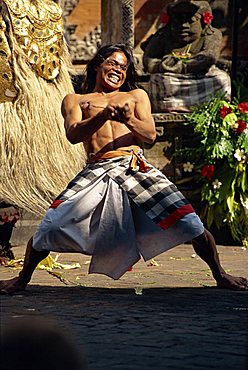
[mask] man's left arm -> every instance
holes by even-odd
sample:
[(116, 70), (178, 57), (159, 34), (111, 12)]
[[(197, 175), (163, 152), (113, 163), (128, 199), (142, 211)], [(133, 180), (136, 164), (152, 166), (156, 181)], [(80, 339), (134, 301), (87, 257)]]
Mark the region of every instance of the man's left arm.
[(151, 113), (151, 106), (149, 98), (147, 94), (144, 90), (140, 89), (132, 90), (133, 97), (135, 102), (135, 106), (133, 110), (126, 114), (126, 120), (123, 122), (138, 139), (146, 143), (152, 144), (156, 138), (156, 132), (154, 120)]

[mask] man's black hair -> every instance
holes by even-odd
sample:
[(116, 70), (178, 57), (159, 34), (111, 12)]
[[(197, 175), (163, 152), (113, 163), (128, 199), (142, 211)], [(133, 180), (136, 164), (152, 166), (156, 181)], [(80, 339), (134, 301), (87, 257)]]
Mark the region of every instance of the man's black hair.
[(96, 82), (96, 68), (103, 63), (105, 59), (115, 52), (119, 52), (120, 51), (124, 53), (127, 59), (128, 68), (126, 73), (126, 77), (125, 81), (121, 87), (119, 91), (129, 91), (137, 88), (135, 78), (136, 74), (135, 70), (133, 54), (130, 48), (124, 44), (120, 43), (115, 44), (107, 45), (101, 47), (97, 52), (93, 58), (88, 63), (86, 67), (86, 77), (82, 87), (83, 93), (90, 93), (94, 90)]

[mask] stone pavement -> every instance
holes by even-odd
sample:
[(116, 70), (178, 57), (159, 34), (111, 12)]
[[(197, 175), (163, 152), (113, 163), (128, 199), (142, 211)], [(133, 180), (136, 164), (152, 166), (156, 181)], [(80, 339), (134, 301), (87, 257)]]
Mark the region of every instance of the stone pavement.
[[(195, 255), (191, 245), (181, 245), (156, 257), (155, 263), (140, 261), (118, 281), (114, 281), (107, 277), (99, 275), (87, 275), (89, 257), (77, 254), (61, 254), (56, 261), (70, 266), (74, 263), (80, 263), (81, 267), (74, 269), (55, 269), (56, 277), (45, 270), (36, 270), (31, 283), (25, 292), (10, 296), (0, 295), (1, 321), (1, 329), (14, 319), (21, 320), (23, 316), (35, 315), (55, 319), (62, 328), (69, 328), (77, 341), (79, 349), (85, 349), (89, 359), (89, 370), (201, 370), (205, 369), (232, 370), (248, 370), (248, 346), (248, 293), (216, 289), (206, 264)], [(236, 246), (217, 246), (223, 266), (232, 274), (247, 277), (248, 251)], [(0, 266), (0, 279), (10, 278), (19, 272), (13, 268)], [(13, 250), (17, 258), (22, 258), (25, 246), (16, 246)], [(56, 254), (52, 253), (54, 259)]]

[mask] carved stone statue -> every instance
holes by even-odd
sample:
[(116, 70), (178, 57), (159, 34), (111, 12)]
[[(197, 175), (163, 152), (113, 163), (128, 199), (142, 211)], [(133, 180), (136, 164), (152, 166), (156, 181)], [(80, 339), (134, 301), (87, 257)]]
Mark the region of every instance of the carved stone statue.
[(167, 13), (162, 14), (162, 21), (167, 22), (165, 26), (160, 27), (157, 32), (149, 37), (141, 46), (144, 51), (143, 62), (145, 71), (151, 74), (149, 85), (149, 93), (152, 103), (154, 112), (191, 111), (191, 106), (206, 101), (212, 95), (219, 91), (225, 92), (227, 96), (230, 95), (230, 79), (227, 73), (218, 69), (215, 65), (220, 55), (222, 36), (221, 31), (211, 26), (212, 12), (209, 3), (205, 1), (187, 0), (180, 0), (170, 3), (167, 7)]

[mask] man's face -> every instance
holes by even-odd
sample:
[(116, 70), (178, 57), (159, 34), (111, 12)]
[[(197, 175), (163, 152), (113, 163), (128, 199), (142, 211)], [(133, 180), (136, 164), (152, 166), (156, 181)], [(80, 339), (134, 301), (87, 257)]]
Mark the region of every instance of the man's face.
[(175, 12), (171, 20), (171, 28), (173, 35), (175, 39), (183, 44), (187, 44), (196, 40), (200, 38), (202, 33), (201, 16), (200, 14), (184, 11), (185, 12), (181, 11), (179, 12)]
[(112, 91), (119, 89), (125, 81), (126, 77), (126, 73), (128, 66), (128, 62), (126, 57), (124, 53), (120, 51), (115, 52), (105, 59), (101, 65), (97, 67), (96, 72), (97, 70), (96, 79), (96, 83), (102, 86), (106, 89)]

